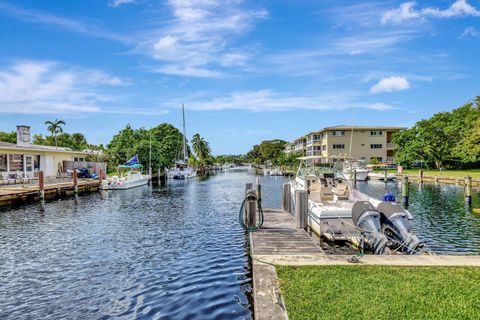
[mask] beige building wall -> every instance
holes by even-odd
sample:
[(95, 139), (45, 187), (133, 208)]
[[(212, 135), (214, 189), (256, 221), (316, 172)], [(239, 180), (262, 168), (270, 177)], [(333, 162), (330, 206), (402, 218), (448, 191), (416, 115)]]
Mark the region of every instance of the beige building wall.
[[(292, 149), (299, 150), (304, 150), (306, 156), (322, 156), (322, 162), (330, 162), (335, 160), (335, 158), (349, 156), (356, 159), (370, 162), (375, 159), (381, 162), (395, 162), (395, 147), (391, 141), (393, 133), (402, 129), (401, 127), (361, 126), (354, 126), (353, 132), (351, 126), (337, 126), (326, 128), (320, 131), (308, 133), (308, 134), (295, 140), (292, 144)], [(301, 148), (302, 144), (306, 145), (304, 149)]]

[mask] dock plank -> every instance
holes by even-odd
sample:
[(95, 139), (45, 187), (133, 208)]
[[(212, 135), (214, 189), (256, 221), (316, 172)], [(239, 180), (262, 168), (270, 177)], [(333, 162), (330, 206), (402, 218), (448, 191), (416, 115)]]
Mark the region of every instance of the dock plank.
[(322, 250), (308, 234), (305, 230), (295, 228), (295, 222), (293, 217), (287, 212), (281, 210), (267, 209), (264, 212), (264, 222), (261, 229), (251, 234), (250, 239), (251, 251), (253, 255), (265, 255), (272, 254), (276, 255), (305, 254), (309, 254), (313, 253), (324, 254)]

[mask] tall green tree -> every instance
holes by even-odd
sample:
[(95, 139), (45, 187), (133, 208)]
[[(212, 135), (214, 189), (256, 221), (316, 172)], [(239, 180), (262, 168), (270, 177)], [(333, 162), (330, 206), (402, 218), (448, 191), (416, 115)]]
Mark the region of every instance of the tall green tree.
[(56, 119), (53, 121), (47, 121), (46, 120), (45, 125), (47, 125), (47, 130), (51, 132), (54, 136), (55, 142), (55, 146), (58, 147), (57, 134), (63, 132), (63, 128), (62, 125), (66, 125), (65, 121), (64, 120), (60, 120)]
[(12, 143), (16, 143), (16, 132), (12, 131), (13, 132), (4, 132), (0, 131), (0, 141), (5, 142)]
[(211, 158), (211, 150), (208, 142), (202, 137), (197, 133), (192, 138), (192, 146), (194, 151), (197, 156), (198, 160), (203, 164)]

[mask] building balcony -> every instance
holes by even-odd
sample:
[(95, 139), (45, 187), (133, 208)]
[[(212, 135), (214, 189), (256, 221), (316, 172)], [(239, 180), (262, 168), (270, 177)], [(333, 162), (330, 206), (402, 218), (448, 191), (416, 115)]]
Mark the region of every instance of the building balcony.
[(389, 150), (394, 150), (396, 149), (396, 145), (393, 143), (387, 143), (386, 145), (386, 149)]

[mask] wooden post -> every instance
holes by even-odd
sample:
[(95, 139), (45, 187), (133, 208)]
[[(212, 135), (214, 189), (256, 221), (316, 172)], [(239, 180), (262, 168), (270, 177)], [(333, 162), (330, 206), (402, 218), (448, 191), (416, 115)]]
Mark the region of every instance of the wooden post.
[(257, 176), (256, 181), (256, 193), (258, 202), (261, 203), (262, 198), (261, 187), (260, 180)]
[(253, 183), (246, 183), (245, 186), (245, 222), (247, 226), (251, 228), (256, 226), (256, 193), (254, 189), (253, 188)]
[(385, 169), (384, 172), (384, 182), (387, 183), (388, 181), (388, 169)]
[(43, 171), (39, 171), (38, 173), (39, 191), (41, 200), (44, 200), (45, 196), (44, 190), (45, 184), (44, 177), (44, 173)]
[(402, 184), (402, 204), (406, 207), (408, 206), (409, 200), (409, 184), (408, 177), (407, 175), (403, 175)]
[(419, 170), (419, 175), (418, 179), (420, 184), (423, 184), (423, 175), (424, 171), (422, 170), (423, 169)]
[(99, 185), (102, 185), (103, 179), (104, 178), (103, 175), (104, 175), (103, 168), (100, 168), (99, 173)]
[(308, 206), (308, 192), (305, 190), (299, 190), (295, 191), (295, 214), (296, 228), (301, 229), (306, 229), (307, 224)]
[(356, 168), (354, 171), (353, 169), (353, 174), (352, 176), (353, 178), (352, 177), (353, 183), (356, 183), (357, 179), (357, 173)]
[(77, 171), (75, 168), (72, 173), (73, 178), (73, 182), (74, 192), (76, 195), (78, 192), (78, 182)]
[(291, 187), (289, 183), (285, 183), (282, 187), (283, 187), (282, 198), (282, 210), (290, 213), (291, 209)]
[(469, 207), (472, 203), (472, 180), (471, 176), (466, 176), (465, 179), (464, 184), (465, 202)]

